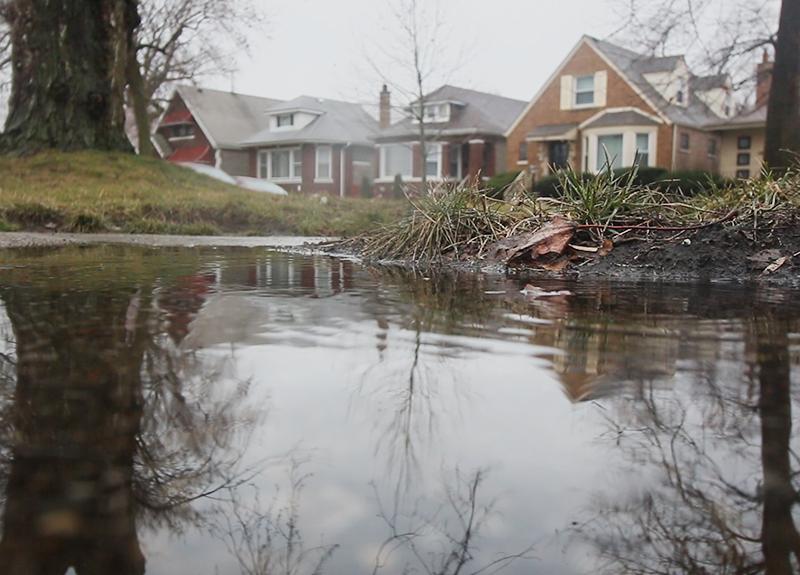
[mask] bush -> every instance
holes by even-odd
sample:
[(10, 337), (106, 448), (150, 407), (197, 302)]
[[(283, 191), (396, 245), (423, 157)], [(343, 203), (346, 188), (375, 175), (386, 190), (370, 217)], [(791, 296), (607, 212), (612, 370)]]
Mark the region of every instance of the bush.
[[(667, 169), (655, 167), (640, 167), (635, 170), (632, 184), (640, 186), (654, 186), (658, 188), (660, 184), (669, 178), (669, 173)], [(615, 175), (625, 179), (631, 175), (633, 168), (623, 168), (615, 170)]]
[[(535, 182), (534, 187), (534, 191), (537, 196), (542, 197), (556, 198), (562, 196), (564, 190), (560, 174), (546, 176)], [(582, 182), (587, 183), (594, 179), (595, 176), (585, 171), (578, 176)]]
[(667, 175), (663, 182), (658, 186), (661, 191), (669, 193), (680, 194), (686, 196), (694, 196), (709, 190), (725, 188), (729, 186), (731, 182), (722, 176), (708, 172), (702, 171), (678, 171)]
[(492, 198), (497, 198), (502, 199), (505, 191), (516, 179), (519, 175), (521, 171), (512, 171), (497, 174), (488, 180), (486, 187), (486, 195)]
[(392, 191), (392, 197), (396, 199), (404, 199), (405, 197), (404, 188), (402, 178), (398, 173), (394, 179)]
[(362, 178), (360, 194), (363, 199), (369, 199), (373, 197), (372, 189), (372, 185), (368, 177), (365, 176)]

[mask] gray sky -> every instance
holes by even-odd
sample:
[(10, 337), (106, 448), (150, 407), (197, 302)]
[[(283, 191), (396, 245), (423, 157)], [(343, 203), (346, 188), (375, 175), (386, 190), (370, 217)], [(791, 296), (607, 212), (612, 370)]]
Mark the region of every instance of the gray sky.
[[(388, 77), (393, 75), (392, 65), (379, 47), (391, 42), (393, 23), (389, 0), (263, 0), (269, 23), (266, 29), (252, 34), (252, 55), (241, 57), (239, 73), (232, 78), (205, 82), (210, 87), (285, 99), (303, 94), (371, 103), (376, 100), (381, 79), (368, 62), (368, 54)], [(448, 68), (455, 62), (461, 65), (447, 77), (431, 78), (431, 90), (442, 80), (461, 86), (529, 100), (584, 33), (602, 37), (614, 30), (612, 0), (441, 0), (441, 16), (447, 27), (442, 33), (449, 47), (458, 49), (460, 54), (443, 54), (442, 59)]]

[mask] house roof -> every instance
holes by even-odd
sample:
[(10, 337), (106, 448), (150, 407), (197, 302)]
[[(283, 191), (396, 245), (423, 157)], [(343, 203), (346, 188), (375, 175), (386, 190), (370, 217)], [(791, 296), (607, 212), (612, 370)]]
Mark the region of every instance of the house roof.
[[(635, 88), (663, 115), (671, 122), (682, 126), (702, 128), (711, 123), (719, 122), (720, 118), (697, 96), (694, 90), (690, 90), (688, 105), (684, 106), (667, 101), (647, 80), (644, 75), (650, 73), (671, 71), (683, 60), (683, 56), (659, 57), (647, 56), (596, 38), (586, 37), (593, 46), (624, 75)], [(692, 77), (692, 82), (696, 81), (696, 77)]]
[(756, 109), (747, 111), (731, 118), (708, 126), (710, 129), (721, 130), (731, 130), (749, 128), (762, 128), (766, 126), (767, 118), (767, 106), (764, 105)]
[(609, 127), (620, 126), (635, 126), (656, 125), (659, 123), (648, 115), (636, 110), (625, 110), (605, 113), (580, 126), (584, 129), (591, 128)]
[(724, 74), (716, 74), (718, 75), (713, 75), (701, 77), (692, 77), (691, 86), (693, 90), (702, 91), (706, 91), (718, 88), (726, 88), (728, 85), (729, 77)]
[(264, 112), (281, 102), (278, 100), (190, 86), (180, 86), (175, 90), (181, 97), (210, 142), (217, 148), (238, 148), (244, 139), (268, 126), (269, 118)]
[(268, 124), (256, 133), (252, 134), (243, 141), (242, 145), (249, 146), (307, 142), (369, 144), (370, 138), (378, 129), (378, 122), (364, 110), (360, 104), (334, 100), (317, 98), (310, 96), (302, 96), (272, 107), (268, 113), (272, 115), (279, 112), (302, 111), (314, 114), (318, 116), (306, 126), (297, 130), (270, 131)]
[[(431, 128), (439, 136), (458, 135), (504, 135), (525, 108), (526, 102), (492, 94), (448, 85), (444, 85), (425, 97), (427, 102), (457, 102), (457, 112), (451, 115), (450, 121), (440, 126), (432, 123)], [(411, 118), (406, 118), (381, 131), (377, 134), (379, 139), (414, 137), (418, 134), (418, 127)]]
[(536, 126), (527, 136), (527, 140), (545, 140), (558, 138), (565, 139), (574, 139), (578, 125), (577, 123), (570, 123), (568, 124), (552, 124)]

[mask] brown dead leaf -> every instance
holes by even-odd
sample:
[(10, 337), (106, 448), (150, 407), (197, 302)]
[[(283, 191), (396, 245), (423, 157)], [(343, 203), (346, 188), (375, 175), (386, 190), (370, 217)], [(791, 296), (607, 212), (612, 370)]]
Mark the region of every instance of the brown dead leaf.
[(561, 258), (552, 262), (541, 262), (537, 263), (537, 267), (544, 270), (552, 272), (561, 272), (570, 264), (570, 259), (565, 257), (566, 258)]
[(612, 252), (614, 248), (614, 244), (612, 240), (608, 239), (604, 239), (602, 246), (598, 249), (598, 255), (603, 257), (608, 255)]
[(508, 262), (526, 253), (530, 253), (531, 260), (535, 260), (540, 256), (553, 253), (561, 255), (574, 235), (576, 227), (574, 223), (559, 217), (555, 218), (534, 231), (504, 239), (494, 243), (487, 249), (487, 259), (494, 261), (501, 261)]
[(762, 275), (767, 275), (771, 274), (775, 272), (779, 269), (789, 260), (789, 256), (784, 256), (774, 261), (773, 263), (766, 267), (762, 273)]

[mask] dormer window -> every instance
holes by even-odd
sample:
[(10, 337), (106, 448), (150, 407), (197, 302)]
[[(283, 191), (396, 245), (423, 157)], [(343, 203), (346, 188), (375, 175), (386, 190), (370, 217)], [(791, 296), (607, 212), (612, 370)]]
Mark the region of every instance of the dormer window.
[(575, 86), (575, 98), (574, 102), (575, 106), (590, 106), (594, 104), (595, 100), (595, 75), (577, 76)]
[(294, 114), (279, 114), (276, 118), (276, 124), (278, 128), (289, 127), (294, 126)]
[(450, 105), (445, 103), (446, 104), (426, 104), (424, 107), (424, 120), (426, 123), (447, 122), (450, 118)]

